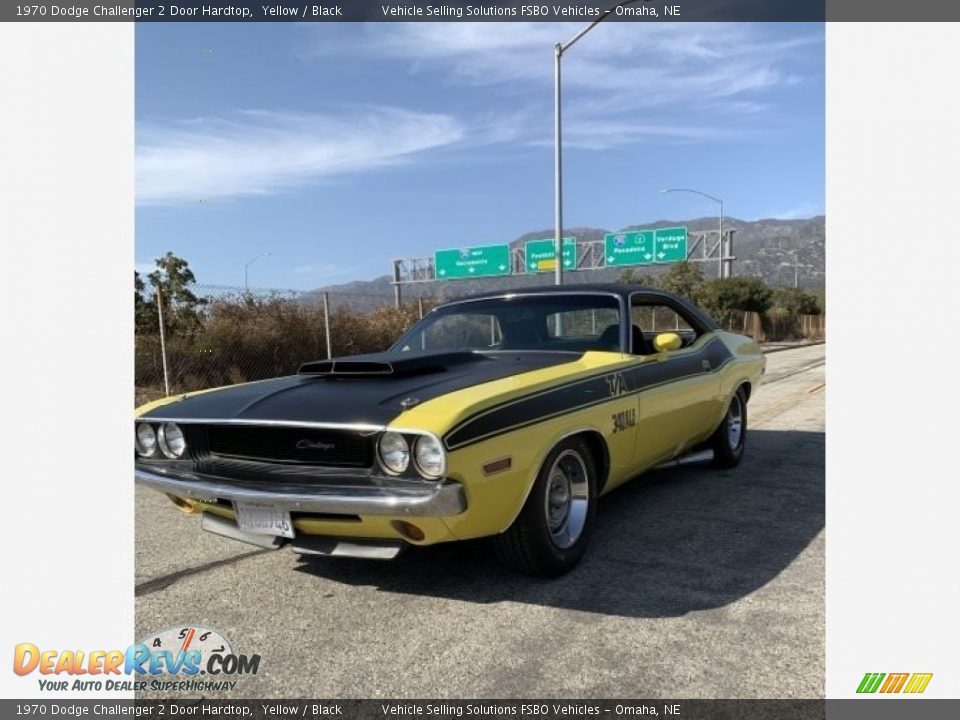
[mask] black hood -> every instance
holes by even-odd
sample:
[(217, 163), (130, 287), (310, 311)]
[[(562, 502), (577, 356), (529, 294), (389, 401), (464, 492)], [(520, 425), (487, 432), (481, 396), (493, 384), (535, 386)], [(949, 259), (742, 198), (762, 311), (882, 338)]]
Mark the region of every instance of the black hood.
[(461, 365), (474, 364), (497, 357), (470, 351), (446, 351), (431, 353), (404, 353), (400, 355), (384, 353), (359, 355), (333, 359), (310, 362), (301, 366), (297, 373), (330, 377), (377, 377), (385, 375), (397, 377), (430, 374), (449, 371)]
[(292, 422), (360, 423), (386, 425), (403, 411), (402, 401), (411, 400), (413, 404), (425, 402), (445, 394), (483, 383), (547, 367), (576, 361), (582, 354), (563, 352), (445, 352), (441, 353), (367, 354), (305, 364), (297, 375), (235, 386), (199, 394), (166, 404), (146, 413), (143, 417), (151, 419), (224, 420), (280, 420)]

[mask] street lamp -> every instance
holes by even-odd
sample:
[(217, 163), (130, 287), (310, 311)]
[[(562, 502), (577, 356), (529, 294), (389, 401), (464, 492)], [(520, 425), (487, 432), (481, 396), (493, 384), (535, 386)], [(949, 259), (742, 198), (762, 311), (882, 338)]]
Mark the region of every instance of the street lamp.
[[(794, 279), (794, 288), (799, 288), (799, 268), (802, 267), (808, 270), (815, 269), (815, 266), (807, 263), (800, 263), (798, 258), (799, 248), (787, 251), (793, 257)], [(789, 267), (789, 263), (781, 263), (781, 266), (785, 265)]]
[(722, 199), (698, 190), (685, 188), (669, 188), (661, 190), (662, 193), (679, 192), (684, 192), (696, 194), (709, 199), (719, 204), (719, 228), (718, 243), (717, 247), (718, 251), (718, 277), (723, 278), (723, 262), (724, 258), (723, 247), (723, 201)]
[(261, 258), (270, 256), (272, 254), (269, 252), (263, 252), (250, 260), (245, 264), (244, 269), (244, 285), (245, 291), (249, 289), (248, 282), (248, 270), (251, 265)]
[(554, 125), (555, 135), (555, 256), (555, 285), (562, 285), (563, 272), (562, 257), (562, 151), (561, 122), (561, 60), (564, 53), (598, 24), (611, 15), (616, 8), (634, 3), (641, 0), (621, 0), (600, 16), (581, 30), (566, 43), (556, 43), (555, 48), (554, 79), (555, 121)]

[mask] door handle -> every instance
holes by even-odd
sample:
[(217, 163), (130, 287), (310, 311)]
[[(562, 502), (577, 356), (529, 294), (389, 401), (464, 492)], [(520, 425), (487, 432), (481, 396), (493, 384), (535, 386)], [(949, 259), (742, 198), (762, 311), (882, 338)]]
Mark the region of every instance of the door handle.
[(706, 371), (710, 371), (712, 368), (710, 361), (706, 359), (705, 359), (701, 361), (702, 370)]

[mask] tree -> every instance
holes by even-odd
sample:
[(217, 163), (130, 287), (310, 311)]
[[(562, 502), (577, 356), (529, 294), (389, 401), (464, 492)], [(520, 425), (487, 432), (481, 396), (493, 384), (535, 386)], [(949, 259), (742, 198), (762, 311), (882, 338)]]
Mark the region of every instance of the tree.
[(621, 271), (617, 281), (618, 283), (643, 285), (649, 287), (657, 287), (657, 278), (649, 273), (642, 273), (632, 268), (628, 268)]
[(157, 268), (147, 276), (152, 287), (160, 289), (163, 306), (164, 325), (167, 333), (194, 330), (200, 323), (200, 312), (207, 301), (196, 296), (191, 289), (195, 284), (195, 277), (187, 261), (169, 252), (154, 261)]
[(788, 287), (778, 287), (773, 292), (772, 304), (774, 308), (782, 308), (788, 315), (818, 315), (822, 312), (817, 298), (814, 294), (798, 288)]
[(773, 292), (759, 277), (737, 277), (710, 280), (703, 282), (698, 289), (695, 300), (723, 326), (729, 326), (736, 311), (755, 312), (762, 315), (771, 307)]
[(135, 334), (153, 334), (158, 332), (158, 320), (156, 303), (153, 295), (148, 295), (146, 286), (138, 271), (135, 271), (134, 285), (135, 289), (134, 305), (135, 323)]
[(659, 287), (673, 293), (692, 300), (696, 297), (697, 291), (704, 281), (702, 270), (699, 264), (686, 261), (682, 261), (671, 265), (667, 272), (659, 278)]

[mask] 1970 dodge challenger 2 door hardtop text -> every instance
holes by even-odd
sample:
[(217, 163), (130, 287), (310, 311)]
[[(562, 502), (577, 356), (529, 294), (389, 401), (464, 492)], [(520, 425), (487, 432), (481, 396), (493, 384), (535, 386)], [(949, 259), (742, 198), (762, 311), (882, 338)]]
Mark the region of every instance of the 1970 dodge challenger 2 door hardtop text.
[(204, 529), (269, 548), (289, 542), (298, 553), (390, 558), (406, 546), (492, 536), (503, 560), (531, 574), (550, 576), (568, 571), (583, 555), (593, 527), (598, 497), (649, 468), (695, 450), (712, 449), (715, 465), (730, 468), (740, 463), (746, 437), (747, 403), (766, 362), (751, 338), (722, 331), (705, 313), (674, 295), (642, 287), (612, 284), (533, 289), (480, 296), (445, 304), (429, 313), (386, 352), (306, 363), (295, 375), (167, 398), (139, 407), (135, 423), (136, 480), (164, 492), (184, 511), (201, 514)]

